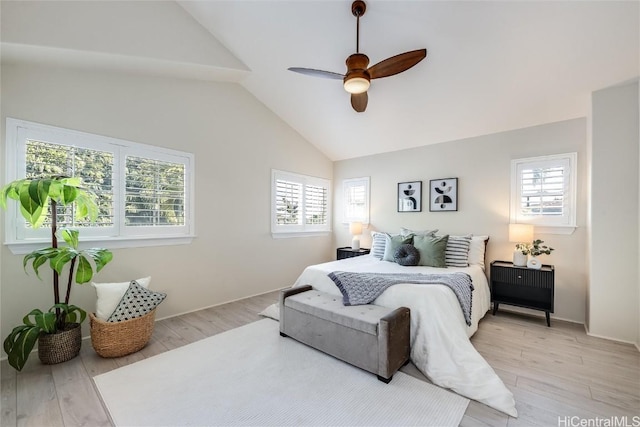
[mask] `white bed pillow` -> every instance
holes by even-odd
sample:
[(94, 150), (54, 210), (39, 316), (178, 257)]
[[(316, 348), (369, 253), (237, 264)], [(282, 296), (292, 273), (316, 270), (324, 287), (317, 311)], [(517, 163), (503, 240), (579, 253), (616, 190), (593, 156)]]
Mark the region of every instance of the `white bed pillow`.
[[(118, 305), (129, 288), (131, 281), (115, 283), (99, 283), (91, 282), (92, 286), (96, 289), (97, 294), (96, 311), (95, 310), (96, 317), (102, 320), (107, 321)], [(146, 277), (134, 280), (144, 288), (148, 288), (150, 283), (151, 277)]]
[(400, 233), (400, 235), (404, 236), (408, 236), (413, 234), (418, 236), (427, 235), (435, 236), (435, 233), (439, 232), (438, 231), (438, 229), (430, 230), (413, 230), (402, 227)]
[(486, 242), (489, 238), (489, 235), (476, 236), (474, 235), (471, 239), (469, 250), (469, 254), (468, 259), (469, 265), (480, 265), (484, 270), (485, 266), (485, 252)]

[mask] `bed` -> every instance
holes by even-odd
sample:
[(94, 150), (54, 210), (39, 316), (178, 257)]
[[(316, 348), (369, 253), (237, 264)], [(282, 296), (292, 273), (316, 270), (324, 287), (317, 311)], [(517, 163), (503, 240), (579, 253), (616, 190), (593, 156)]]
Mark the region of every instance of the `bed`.
[(317, 290), (337, 295), (342, 293), (327, 274), (337, 271), (365, 273), (443, 273), (463, 272), (469, 274), (473, 282), (471, 325), (466, 324), (459, 302), (451, 289), (443, 285), (397, 284), (386, 289), (373, 303), (377, 305), (394, 308), (404, 306), (411, 310), (411, 359), (418, 369), (435, 384), (482, 403), (515, 417), (517, 413), (513, 396), (491, 367), (475, 349), (469, 339), (478, 330), (478, 323), (490, 307), (490, 294), (483, 263), (462, 267), (437, 268), (418, 266), (406, 267), (393, 262), (382, 261), (372, 255), (365, 255), (306, 267), (293, 286), (311, 285)]

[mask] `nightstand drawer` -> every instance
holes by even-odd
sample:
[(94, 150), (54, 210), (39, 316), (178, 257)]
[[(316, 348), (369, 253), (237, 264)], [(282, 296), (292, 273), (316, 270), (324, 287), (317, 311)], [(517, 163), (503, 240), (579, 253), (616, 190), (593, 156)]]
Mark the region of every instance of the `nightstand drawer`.
[(522, 268), (491, 268), (491, 280), (495, 282), (506, 283), (536, 288), (543, 288), (547, 289), (553, 287), (553, 274), (540, 274), (540, 270), (533, 270)]

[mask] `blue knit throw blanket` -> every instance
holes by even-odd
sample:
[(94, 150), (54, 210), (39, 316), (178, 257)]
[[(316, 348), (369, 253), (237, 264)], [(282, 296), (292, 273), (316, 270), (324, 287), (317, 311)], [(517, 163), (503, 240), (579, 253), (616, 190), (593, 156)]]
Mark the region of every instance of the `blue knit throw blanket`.
[(438, 284), (448, 286), (455, 294), (461, 307), (467, 325), (471, 326), (472, 292), (474, 288), (469, 274), (457, 272), (450, 274), (394, 274), (372, 273), (360, 273), (336, 271), (328, 275), (338, 287), (343, 295), (343, 305), (362, 305), (371, 303), (389, 287), (400, 283), (419, 284)]

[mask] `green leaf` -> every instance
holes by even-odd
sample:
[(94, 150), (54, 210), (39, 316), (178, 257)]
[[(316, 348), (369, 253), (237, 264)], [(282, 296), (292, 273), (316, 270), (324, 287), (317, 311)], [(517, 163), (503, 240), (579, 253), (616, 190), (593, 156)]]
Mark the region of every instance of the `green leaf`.
[(58, 248), (58, 254), (50, 260), (50, 267), (54, 270), (59, 274), (62, 274), (63, 269), (66, 264), (78, 255), (78, 252), (72, 249), (66, 247), (64, 248)]
[(80, 187), (82, 185), (82, 181), (80, 177), (66, 177), (59, 180), (65, 185), (76, 187)]
[(39, 327), (46, 333), (54, 333), (56, 330), (56, 317), (55, 313), (49, 312), (45, 313), (41, 313), (34, 316), (35, 323)]
[(94, 248), (88, 249), (82, 252), (86, 255), (91, 257), (96, 265), (96, 272), (100, 272), (102, 268), (112, 260), (113, 256), (112, 252), (106, 249), (102, 248)]
[(18, 334), (23, 330), (30, 328), (32, 326), (24, 325), (20, 325), (15, 327), (3, 343), (4, 350), (7, 354), (8, 353), (10, 352), (13, 345)]
[(42, 197), (40, 185), (40, 180), (35, 179), (30, 181), (28, 188), (29, 197), (38, 205), (42, 205), (42, 202), (46, 199), (47, 195), (46, 194)]
[(51, 181), (49, 191), (49, 196), (54, 200), (59, 200), (62, 192), (63, 184), (60, 180), (55, 179)]
[(74, 249), (78, 250), (79, 238), (79, 231), (77, 230), (69, 229), (65, 229), (61, 231), (61, 233), (62, 237), (67, 244)]
[(77, 318), (78, 314), (80, 315), (80, 321), (77, 323), (82, 323), (86, 318), (86, 311), (85, 311), (77, 306), (63, 303), (59, 303), (52, 306), (49, 311), (52, 313), (54, 313), (56, 309), (60, 309), (62, 314), (64, 315), (65, 321), (67, 323), (75, 323)]
[(38, 278), (40, 278), (38, 268), (46, 262), (46, 260), (55, 257), (58, 253), (60, 249), (52, 248), (44, 248), (32, 252), (26, 255), (23, 260), (23, 268), (27, 271), (26, 269), (29, 261), (33, 258), (33, 262), (32, 266)]
[(8, 356), (8, 363), (17, 370), (21, 371), (25, 364), (41, 332), (40, 327), (21, 325), (14, 328), (11, 334), (4, 340), (4, 349)]
[(92, 279), (93, 273), (93, 269), (90, 263), (84, 255), (80, 255), (78, 258), (78, 262), (76, 272), (76, 283), (81, 284), (86, 283)]
[(80, 191), (76, 199), (76, 219), (81, 219), (87, 217), (93, 222), (97, 219), (99, 213), (99, 209), (95, 200), (96, 196), (92, 193), (85, 191)]
[(78, 193), (78, 189), (76, 187), (68, 185), (64, 185), (62, 191), (61, 196), (60, 203), (64, 205), (67, 205), (73, 202), (76, 198)]
[(35, 200), (31, 197), (29, 189), (30, 189), (30, 183), (26, 181), (22, 183), (22, 184), (19, 190), (20, 202), (20, 206), (21, 212), (24, 218), (34, 227), (40, 217), (42, 213), (42, 207), (37, 200)]
[(34, 309), (25, 316), (23, 317), (23, 321), (24, 325), (31, 326), (36, 326), (36, 322), (35, 321), (31, 321), (30, 317), (34, 315), (34, 320), (36, 316), (40, 315), (44, 312), (38, 309)]
[(87, 315), (86, 311), (85, 311), (79, 307), (74, 305), (68, 305), (67, 310), (67, 316), (69, 316), (73, 315), (74, 321), (68, 320), (69, 323), (77, 321), (76, 320), (76, 314), (77, 312), (80, 316), (80, 320), (76, 323), (81, 323), (85, 320)]

